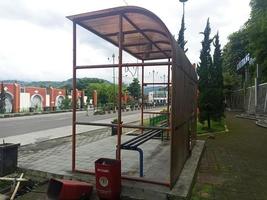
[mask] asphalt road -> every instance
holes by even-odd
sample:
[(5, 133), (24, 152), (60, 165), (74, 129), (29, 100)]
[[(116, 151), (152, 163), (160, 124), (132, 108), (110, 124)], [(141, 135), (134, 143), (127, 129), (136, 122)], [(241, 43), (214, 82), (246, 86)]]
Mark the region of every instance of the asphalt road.
[[(65, 113), (50, 114), (40, 115), (29, 116), (10, 118), (6, 118), (0, 119), (0, 138), (11, 136), (19, 135), (27, 133), (62, 127), (71, 125), (72, 113), (69, 112)], [(77, 114), (77, 121), (84, 122), (91, 122), (111, 118), (117, 118), (117, 113), (113, 114), (99, 115), (93, 115), (92, 110), (87, 117), (85, 111), (78, 111)], [(123, 116), (130, 115), (136, 115), (137, 121), (140, 115), (140, 110), (135, 111), (123, 112)]]

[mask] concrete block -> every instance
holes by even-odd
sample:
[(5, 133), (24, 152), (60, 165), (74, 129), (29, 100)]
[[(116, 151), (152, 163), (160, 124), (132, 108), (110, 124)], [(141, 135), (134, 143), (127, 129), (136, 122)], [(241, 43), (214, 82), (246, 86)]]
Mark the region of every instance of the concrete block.
[(168, 199), (171, 200), (189, 200), (191, 196), (192, 189), (194, 184), (198, 169), (205, 147), (205, 141), (196, 140), (196, 145), (195, 145), (192, 151), (191, 157), (187, 160), (181, 173), (180, 176), (175, 185), (172, 189), (168, 194)]

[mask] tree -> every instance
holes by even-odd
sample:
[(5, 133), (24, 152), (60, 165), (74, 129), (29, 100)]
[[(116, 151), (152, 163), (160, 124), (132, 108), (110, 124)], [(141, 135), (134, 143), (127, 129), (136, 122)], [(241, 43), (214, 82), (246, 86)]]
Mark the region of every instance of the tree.
[(207, 23), (204, 32), (200, 33), (204, 35), (204, 38), (202, 42), (202, 49), (200, 55), (200, 62), (197, 68), (197, 72), (199, 77), (199, 82), (198, 86), (199, 92), (198, 105), (199, 111), (199, 115), (198, 117), (200, 122), (203, 123), (207, 120), (208, 122), (208, 128), (210, 128), (210, 116), (211, 110), (213, 110), (211, 103), (213, 103), (211, 101), (213, 94), (212, 95), (213, 90), (211, 86), (211, 76), (212, 58), (210, 54), (210, 46), (212, 42), (212, 39), (210, 39), (211, 28), (210, 27), (209, 19), (208, 18)]
[(184, 37), (185, 29), (186, 31), (184, 19), (184, 15), (183, 13), (181, 24), (181, 26), (178, 37), (178, 41), (177, 41), (179, 46), (183, 49), (184, 52), (187, 52), (188, 49), (184, 50), (186, 49), (184, 49), (187, 42), (188, 41), (185, 41)]
[(212, 103), (216, 109), (214, 109), (212, 114), (211, 115), (212, 119), (216, 120), (220, 120), (224, 115), (224, 102), (223, 87), (223, 83), (222, 64), (222, 54), (221, 47), (219, 39), (219, 34), (218, 32), (214, 38), (215, 39), (214, 43), (214, 47), (215, 47), (213, 58), (212, 76), (212, 86), (214, 91), (212, 100), (213, 102)]
[(91, 83), (87, 86), (86, 91), (86, 93), (91, 95), (92, 97), (93, 90), (96, 90), (98, 95), (98, 102), (102, 105), (104, 105), (108, 103), (112, 103), (114, 100), (114, 88), (113, 84), (107, 83)]
[[(115, 98), (115, 105), (117, 104), (118, 98), (117, 93), (118, 95), (118, 85), (115, 85), (115, 95), (114, 92), (114, 85), (108, 82), (104, 82), (102, 83), (91, 83), (87, 85), (85, 92), (85, 94), (89, 96), (89, 98), (92, 98), (93, 91), (96, 90), (98, 95), (98, 101), (100, 105), (113, 104)], [(123, 83), (122, 87), (122, 91), (125, 91), (126, 87)]]
[(132, 97), (134, 97), (134, 100), (138, 100), (140, 98), (141, 94), (141, 89), (139, 81), (137, 78), (134, 78), (132, 82), (127, 89)]
[(250, 4), (251, 6), (251, 17), (247, 24), (248, 33), (249, 45), (249, 49), (252, 54), (256, 59), (256, 63), (259, 64), (260, 68), (262, 72), (261, 77), (261, 82), (266, 82), (267, 80), (267, 36), (266, 38), (267, 32), (267, 1), (265, 0), (251, 0)]
[(3, 114), (6, 112), (5, 108), (6, 104), (5, 106), (6, 92), (5, 91), (3, 81), (1, 84), (0, 102), (0, 113)]
[(223, 73), (225, 85), (225, 93), (226, 95), (230, 94), (230, 91), (235, 89), (239, 89), (242, 85), (242, 76), (236, 70), (237, 64), (249, 53), (248, 48), (249, 43), (248, 39), (248, 35), (246, 27), (245, 26), (238, 31), (233, 33), (228, 37), (229, 41), (228, 42), (225, 46), (223, 50), (223, 57), (222, 55), (223, 63)]
[(61, 110), (66, 110), (71, 108), (71, 103), (72, 105), (71, 101), (70, 97), (69, 99), (67, 88), (65, 91), (65, 97), (62, 101), (60, 107)]

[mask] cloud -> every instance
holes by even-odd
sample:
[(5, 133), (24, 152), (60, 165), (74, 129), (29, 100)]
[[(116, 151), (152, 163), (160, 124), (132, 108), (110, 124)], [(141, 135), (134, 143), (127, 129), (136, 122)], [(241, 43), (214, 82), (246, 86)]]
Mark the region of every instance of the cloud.
[(61, 28), (64, 24), (64, 20), (60, 14), (50, 10), (38, 9), (31, 8), (29, 4), (26, 4), (26, 2), (21, 0), (15, 0), (11, 1), (0, 1), (0, 18), (5, 19), (16, 21), (27, 21), (34, 24), (42, 26), (53, 27)]
[[(68, 1), (62, 0), (11, 0), (5, 1), (0, 1), (0, 24), (1, 28), (0, 35), (0, 79), (43, 80), (63, 80), (72, 77), (72, 23), (65, 16), (107, 8), (125, 5), (124, 0), (100, 0), (96, 1), (72, 0)], [(188, 42), (186, 46), (189, 50), (187, 54), (192, 63), (198, 61), (199, 53), (203, 36), (199, 34), (205, 27), (207, 18), (210, 18), (213, 36), (219, 30), (222, 44), (227, 43), (227, 36), (234, 31), (238, 30), (249, 17), (249, 0), (225, 0), (221, 1), (211, 0), (205, 0), (197, 1), (189, 0), (186, 4), (186, 29), (185, 37)], [(115, 52), (117, 62), (118, 51), (117, 48), (82, 28), (78, 28), (78, 34), (77, 63), (82, 65), (108, 63), (112, 63), (108, 58)], [(182, 12), (182, 4), (177, 0), (169, 0), (165, 2), (158, 2), (134, 0), (127, 0), (129, 5), (135, 5), (146, 8), (158, 15), (176, 37), (180, 28)], [(79, 71), (78, 76), (98, 77), (112, 80), (112, 69), (107, 69), (103, 70), (88, 70), (81, 72)], [(130, 56), (125, 53), (124, 62), (136, 62), (136, 59)], [(159, 67), (156, 79), (160, 79), (164, 72)], [(125, 80), (131, 81), (130, 73)], [(146, 75), (149, 80), (152, 76)]]

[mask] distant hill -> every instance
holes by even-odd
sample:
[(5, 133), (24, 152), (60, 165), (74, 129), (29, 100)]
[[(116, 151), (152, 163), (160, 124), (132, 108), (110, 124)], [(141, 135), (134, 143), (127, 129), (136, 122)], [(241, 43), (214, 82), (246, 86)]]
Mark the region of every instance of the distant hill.
[[(41, 87), (46, 88), (50, 87), (57, 88), (62, 88), (66, 89), (71, 90), (72, 86), (72, 78), (64, 81), (28, 81), (8, 80), (3, 80), (4, 83), (13, 83), (15, 82), (21, 85), (22, 86), (26, 86)], [(82, 90), (86, 89), (87, 85), (91, 83), (111, 83), (108, 81), (103, 79), (95, 78), (77, 78), (77, 89)], [(153, 91), (153, 86), (147, 86), (149, 87), (144, 87), (144, 92), (146, 96), (149, 92)], [(163, 90), (165, 88), (162, 86), (155, 86), (154, 89), (155, 91), (159, 90)]]
[[(15, 82), (21, 85), (22, 86), (29, 86), (38, 87), (42, 87), (49, 88), (47, 87), (60, 88), (64, 88), (71, 89), (72, 87), (72, 78), (65, 81), (35, 81), (29, 82), (25, 81), (9, 80), (3, 80), (4, 83), (13, 83)], [(95, 78), (77, 78), (77, 89), (81, 90), (86, 88), (88, 84), (93, 83), (111, 83), (108, 81), (103, 79)]]

